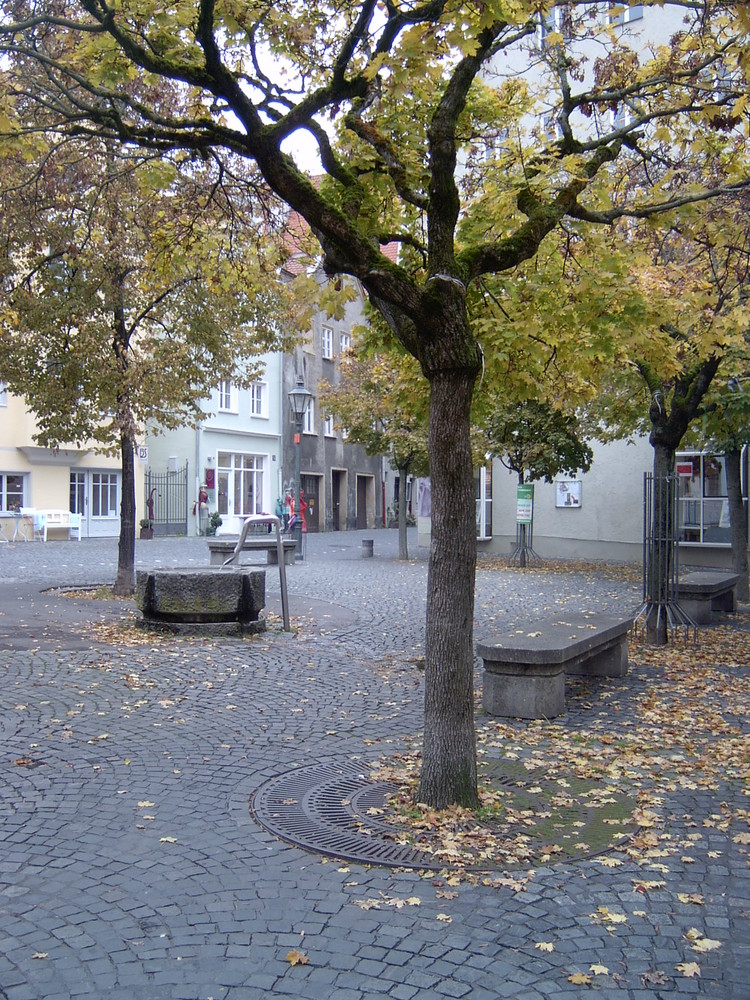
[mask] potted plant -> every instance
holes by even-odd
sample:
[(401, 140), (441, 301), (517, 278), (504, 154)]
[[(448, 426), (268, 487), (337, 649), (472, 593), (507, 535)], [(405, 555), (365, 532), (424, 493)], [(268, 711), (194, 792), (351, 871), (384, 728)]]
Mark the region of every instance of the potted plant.
[(214, 511), (209, 517), (208, 524), (206, 531), (206, 535), (215, 535), (217, 530), (223, 523), (222, 519), (218, 512)]
[(153, 539), (153, 522), (148, 518), (142, 518), (140, 521), (140, 539)]

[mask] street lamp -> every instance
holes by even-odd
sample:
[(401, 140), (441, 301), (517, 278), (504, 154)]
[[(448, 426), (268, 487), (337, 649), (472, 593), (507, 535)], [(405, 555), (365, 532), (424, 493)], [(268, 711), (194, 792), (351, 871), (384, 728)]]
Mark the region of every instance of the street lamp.
[(302, 521), (301, 498), (301, 436), (304, 417), (313, 395), (304, 385), (303, 377), (298, 374), (295, 388), (288, 393), (292, 416), (295, 423), (296, 469), (295, 486), (296, 498), (295, 507), (296, 521), (294, 527), (294, 534), (297, 540), (296, 553), (297, 558), (303, 558), (302, 549)]

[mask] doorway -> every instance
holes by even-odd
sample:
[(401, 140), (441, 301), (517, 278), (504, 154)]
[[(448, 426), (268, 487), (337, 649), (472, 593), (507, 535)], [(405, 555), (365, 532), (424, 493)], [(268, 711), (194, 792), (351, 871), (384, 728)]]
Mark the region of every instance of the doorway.
[(347, 508), (347, 472), (344, 470), (332, 470), (332, 508), (331, 512), (332, 526), (332, 530), (337, 531), (346, 529)]

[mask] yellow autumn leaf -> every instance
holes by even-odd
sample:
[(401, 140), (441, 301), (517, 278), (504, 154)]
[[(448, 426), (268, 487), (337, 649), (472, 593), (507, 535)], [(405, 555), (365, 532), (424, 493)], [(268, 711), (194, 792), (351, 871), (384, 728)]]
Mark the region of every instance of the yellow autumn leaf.
[(452, 923), (452, 917), (446, 914), (442, 913), (438, 913), (436, 917), (437, 920), (443, 922), (448, 923)]
[(704, 901), (704, 897), (698, 893), (678, 893), (677, 896), (678, 900), (683, 903), (687, 903), (699, 905), (703, 905)]
[(31, 958), (35, 960), (40, 960), (48, 958), (48, 953), (44, 952), (37, 952), (32, 954)]
[(172, 837), (162, 837), (159, 842), (162, 843), (175, 843), (177, 842), (176, 838)]
[(155, 804), (154, 802), (147, 800), (142, 800), (137, 803), (139, 808), (149, 808), (154, 806)]
[(609, 970), (606, 966), (599, 964), (595, 963), (590, 966), (589, 971), (594, 975), (609, 975)]
[(732, 838), (733, 842), (739, 844), (746, 845), (750, 844), (750, 832), (743, 832), (736, 835)]
[(550, 942), (535, 942), (535, 948), (541, 951), (548, 952), (554, 951), (554, 944)]
[(692, 950), (701, 953), (703, 953), (715, 950), (721, 947), (721, 942), (717, 940), (706, 938), (699, 938), (692, 946)]
[(297, 964), (304, 965), (308, 964), (309, 960), (305, 954), (296, 949), (292, 949), (286, 954), (286, 959), (292, 966), (296, 966)]
[(581, 985), (590, 985), (592, 981), (590, 976), (584, 973), (578, 972), (568, 976), (568, 981), (574, 984)]
[(684, 962), (686, 963), (681, 963), (676, 966), (676, 970), (681, 973), (685, 977), (700, 977), (700, 966), (695, 962)]

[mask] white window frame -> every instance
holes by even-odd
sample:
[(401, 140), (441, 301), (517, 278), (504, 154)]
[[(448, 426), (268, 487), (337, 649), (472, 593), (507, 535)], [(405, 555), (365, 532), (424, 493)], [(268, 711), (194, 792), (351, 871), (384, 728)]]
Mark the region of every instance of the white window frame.
[(324, 436), (329, 437), (335, 437), (336, 433), (333, 415), (329, 415), (325, 417), (324, 426)]
[(120, 477), (118, 473), (112, 472), (92, 472), (90, 487), (90, 515), (93, 520), (108, 520), (118, 517), (120, 495)]
[[(710, 452), (691, 451), (676, 453), (676, 466), (692, 463), (694, 471), (692, 476), (678, 476), (678, 538), (680, 545), (691, 547), (710, 547), (727, 548), (731, 547), (728, 500), (726, 489), (726, 467), (723, 455)], [(707, 476), (706, 465), (714, 459), (721, 463), (716, 485), (724, 483), (724, 492), (707, 492), (706, 487)], [(747, 449), (743, 449), (742, 460), (743, 500), (747, 497), (746, 467), (747, 461)], [(717, 529), (722, 535), (723, 540), (718, 536)], [(706, 538), (707, 533), (714, 537)]]
[(640, 20), (644, 17), (644, 9), (643, 4), (630, 4), (625, 0), (621, 2), (610, 2), (608, 12), (608, 20), (611, 25), (621, 25), (631, 23), (635, 21)]
[(315, 399), (311, 398), (309, 401), (303, 417), (303, 433), (309, 435), (317, 435), (317, 430), (315, 416)]
[(546, 39), (549, 34), (555, 32), (563, 35), (564, 38), (570, 38), (570, 11), (568, 7), (564, 2), (553, 6), (547, 15), (539, 14), (539, 22), (538, 35), (539, 43), (543, 48), (546, 43)]
[(475, 483), (476, 519), (476, 534), (477, 540), (484, 540), (492, 538), (492, 507), (493, 503), (492, 494), (492, 465), (487, 465), (475, 470)]
[[(19, 473), (1, 472), (0, 475), (0, 512), (6, 513), (13, 512), (17, 512), (22, 507), (26, 506), (25, 500), (27, 487), (25, 474)], [(11, 505), (8, 504), (8, 478), (20, 479), (20, 498), (17, 489), (12, 492), (13, 499)]]
[[(219, 452), (217, 458), (217, 476), (220, 486), (217, 499), (217, 510), (220, 515), (246, 517), (250, 515), (263, 513), (267, 506), (265, 491), (268, 466), (267, 455), (262, 454), (235, 452)], [(251, 510), (246, 509), (245, 499), (252, 497)], [(250, 483), (252, 488), (247, 488)]]
[(264, 418), (268, 418), (268, 400), (267, 383), (262, 381), (258, 381), (251, 384), (249, 388), (250, 398), (250, 415), (255, 417)]
[(331, 360), (333, 357), (333, 328), (325, 325), (321, 327), (321, 354), (324, 359)]
[(341, 354), (350, 350), (352, 341), (351, 334), (346, 332), (342, 332), (339, 337), (340, 347)]
[(238, 413), (237, 392), (236, 387), (232, 381), (228, 379), (224, 379), (220, 381), (218, 388), (218, 412)]

